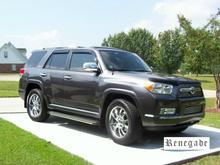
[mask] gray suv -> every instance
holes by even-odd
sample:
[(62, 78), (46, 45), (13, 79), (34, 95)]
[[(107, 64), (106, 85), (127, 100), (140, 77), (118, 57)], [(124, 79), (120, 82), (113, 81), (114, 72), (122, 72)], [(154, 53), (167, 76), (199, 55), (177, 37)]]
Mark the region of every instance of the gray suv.
[(200, 121), (204, 116), (205, 102), (200, 82), (194, 80), (173, 76), (169, 76), (153, 73), (149, 66), (137, 55), (133, 53), (118, 49), (105, 47), (94, 47), (90, 48), (77, 48), (73, 49), (67, 48), (59, 48), (45, 49), (34, 51), (23, 69), (20, 70), (21, 75), (19, 87), (19, 94), (24, 101), (24, 105), (27, 109), (28, 115), (32, 120), (40, 122), (47, 120), (50, 115), (56, 116), (89, 124), (96, 125), (105, 126), (110, 137), (118, 144), (127, 145), (137, 142), (142, 136), (143, 128), (149, 130), (172, 132), (180, 132), (186, 129), (190, 126)]

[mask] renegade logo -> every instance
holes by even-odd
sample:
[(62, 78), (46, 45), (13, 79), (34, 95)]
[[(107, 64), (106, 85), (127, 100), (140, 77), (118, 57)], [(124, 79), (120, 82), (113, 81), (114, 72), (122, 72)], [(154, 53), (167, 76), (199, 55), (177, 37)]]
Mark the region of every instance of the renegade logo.
[(210, 148), (210, 137), (164, 137), (164, 150), (209, 150)]

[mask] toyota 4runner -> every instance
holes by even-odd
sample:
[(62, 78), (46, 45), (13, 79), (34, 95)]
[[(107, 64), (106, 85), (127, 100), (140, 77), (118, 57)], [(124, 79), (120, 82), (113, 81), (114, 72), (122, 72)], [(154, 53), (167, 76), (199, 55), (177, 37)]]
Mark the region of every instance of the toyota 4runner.
[(19, 70), (21, 75), (19, 86), (19, 94), (24, 101), (24, 105), (27, 109), (28, 115), (32, 120), (40, 122), (47, 120), (50, 115), (77, 121), (89, 124), (105, 126), (110, 137), (117, 143), (124, 145), (128, 145), (137, 141), (141, 136), (143, 129), (164, 131), (179, 132), (200, 121), (204, 116), (205, 102), (200, 82), (194, 80), (173, 76), (169, 76), (153, 73), (149, 66), (137, 55), (133, 53), (118, 49), (105, 47), (93, 47), (91, 48), (77, 48), (73, 49), (67, 48), (59, 48), (45, 49), (34, 51), (23, 69)]

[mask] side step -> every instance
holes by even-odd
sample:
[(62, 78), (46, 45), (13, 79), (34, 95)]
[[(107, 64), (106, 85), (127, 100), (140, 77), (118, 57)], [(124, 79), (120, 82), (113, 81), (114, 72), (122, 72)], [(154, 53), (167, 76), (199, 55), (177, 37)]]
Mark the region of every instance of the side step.
[(79, 122), (85, 123), (86, 124), (95, 125), (99, 125), (99, 121), (96, 119), (85, 117), (80, 116), (72, 114), (68, 114), (55, 111), (48, 111), (48, 112), (50, 115), (63, 118), (76, 121)]

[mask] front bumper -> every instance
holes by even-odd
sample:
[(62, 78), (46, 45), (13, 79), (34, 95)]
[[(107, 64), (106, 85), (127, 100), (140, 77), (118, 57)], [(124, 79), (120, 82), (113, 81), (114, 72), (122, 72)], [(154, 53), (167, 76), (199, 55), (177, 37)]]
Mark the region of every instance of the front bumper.
[(174, 127), (177, 127), (185, 125), (192, 125), (198, 122), (204, 118), (205, 113), (203, 112), (200, 113), (187, 115), (181, 116), (154, 116), (148, 117), (150, 116), (145, 116), (143, 121), (142, 122), (142, 123), (145, 128), (152, 129), (154, 129), (150, 127), (157, 127), (159, 128), (154, 128), (155, 130), (158, 129), (166, 129)]
[[(143, 108), (142, 113), (142, 123), (143, 127), (147, 128), (164, 129), (186, 125), (191, 125), (196, 123), (203, 119), (205, 115), (205, 101), (204, 97), (194, 97), (192, 98), (172, 98), (155, 98), (155, 101), (152, 103), (151, 101), (151, 106), (148, 106), (145, 102), (142, 108)], [(161, 112), (161, 108), (174, 108), (176, 109), (175, 114), (169, 115), (162, 115)], [(151, 108), (150, 110), (146, 108)]]

